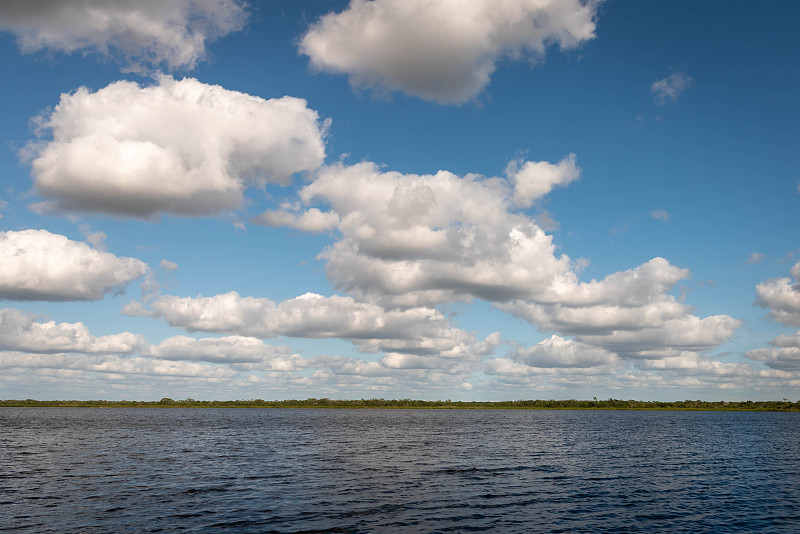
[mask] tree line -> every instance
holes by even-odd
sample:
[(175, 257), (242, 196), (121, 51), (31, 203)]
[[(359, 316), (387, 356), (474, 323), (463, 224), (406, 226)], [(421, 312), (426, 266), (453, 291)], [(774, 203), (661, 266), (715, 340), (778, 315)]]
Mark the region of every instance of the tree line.
[(261, 399), (239, 400), (197, 400), (190, 398), (176, 400), (165, 397), (158, 401), (98, 400), (0, 400), (0, 407), (104, 407), (179, 408), (343, 408), (358, 409), (380, 408), (393, 409), (512, 409), (589, 410), (679, 410), (702, 411), (800, 411), (800, 401), (792, 402), (786, 399), (778, 401), (705, 401), (701, 400), (659, 401), (624, 400), (611, 398), (604, 400), (520, 400), (498, 401), (471, 401), (395, 399), (374, 398), (370, 399), (344, 400), (325, 398), (310, 398), (303, 400), (265, 400)]

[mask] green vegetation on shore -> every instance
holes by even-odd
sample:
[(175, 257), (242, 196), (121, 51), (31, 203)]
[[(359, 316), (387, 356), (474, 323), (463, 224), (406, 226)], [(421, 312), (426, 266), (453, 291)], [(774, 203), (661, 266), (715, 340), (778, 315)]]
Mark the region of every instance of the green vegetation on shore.
[(324, 398), (317, 399), (268, 401), (262, 399), (221, 401), (205, 401), (188, 398), (183, 400), (164, 398), (159, 401), (146, 401), (62, 400), (42, 401), (30, 399), (22, 400), (0, 400), (0, 407), (97, 407), (112, 408), (116, 407), (167, 408), (330, 408), (373, 409), (536, 409), (563, 410), (678, 410), (701, 411), (771, 411), (775, 412), (800, 411), (800, 401), (792, 402), (785, 399), (780, 401), (707, 401), (695, 400), (673, 401), (644, 401), (611, 399), (601, 400), (539, 400), (497, 401), (429, 401), (406, 399), (393, 400), (381, 399), (335, 400)]

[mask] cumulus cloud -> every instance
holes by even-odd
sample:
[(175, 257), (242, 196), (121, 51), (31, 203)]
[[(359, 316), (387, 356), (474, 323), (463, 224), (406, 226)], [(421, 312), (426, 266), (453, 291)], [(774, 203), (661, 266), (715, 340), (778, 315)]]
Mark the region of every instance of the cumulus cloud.
[[(795, 372), (800, 371), (800, 334), (792, 337), (795, 338), (793, 345), (787, 346), (776, 346), (772, 348), (761, 348), (750, 351), (745, 355), (750, 359), (762, 362), (770, 368), (782, 371)], [(775, 345), (775, 339), (771, 344)], [(791, 336), (781, 336), (785, 338)]]
[(186, 336), (174, 336), (162, 341), (158, 346), (151, 346), (142, 353), (147, 356), (166, 360), (199, 361), (232, 365), (232, 367), (241, 370), (255, 370), (286, 371), (303, 369), (309, 366), (309, 362), (285, 346), (276, 346), (268, 345), (256, 338), (240, 336), (228, 336), (217, 338), (205, 338), (197, 339)]
[[(771, 318), (785, 325), (800, 327), (800, 262), (796, 262), (789, 271), (792, 278), (777, 278), (765, 281), (756, 286), (756, 305), (769, 309)], [(793, 372), (800, 371), (800, 331), (793, 335), (779, 335), (770, 342), (771, 348), (761, 348), (749, 351), (746, 355), (750, 359), (762, 362), (769, 367), (776, 370)]]
[(800, 344), (794, 346), (765, 348), (761, 348), (749, 351), (746, 355), (749, 359), (762, 362), (770, 368), (785, 371), (800, 371)]
[(100, 300), (109, 292), (122, 292), (128, 283), (146, 274), (150, 270), (146, 264), (134, 258), (118, 257), (112, 254), (96, 250), (84, 243), (70, 240), (64, 236), (51, 233), (45, 230), (0, 231), (0, 299), (57, 301), (76, 300)]
[(112, 379), (127, 378), (138, 376), (199, 378), (216, 379), (231, 378), (247, 372), (282, 374), (301, 371), (313, 366), (323, 367), (324, 363), (315, 363), (293, 352), (287, 346), (271, 346), (258, 339), (239, 336), (197, 339), (184, 336), (173, 336), (154, 346), (147, 343), (143, 336), (125, 332), (105, 336), (93, 337), (82, 323), (58, 323), (47, 321), (15, 309), (0, 309), (0, 366), (6, 376), (11, 369), (54, 369), (65, 379), (81, 378), (68, 373), (83, 371), (100, 374)]
[(552, 367), (559, 368), (587, 368), (610, 364), (616, 360), (616, 356), (605, 350), (561, 337), (554, 334), (550, 338), (546, 339), (531, 347), (517, 347), (512, 353), (512, 359), (516, 361), (532, 367), (548, 368)]
[(665, 78), (658, 80), (652, 84), (650, 90), (654, 97), (655, 103), (659, 105), (665, 105), (675, 101), (683, 92), (694, 84), (694, 80), (684, 72), (676, 72)]
[(709, 350), (729, 340), (741, 325), (741, 321), (726, 315), (718, 315), (702, 318), (690, 315), (669, 320), (655, 327), (636, 330), (614, 330), (607, 333), (578, 336), (578, 340), (614, 351), (627, 356), (651, 359), (673, 356), (675, 352), (689, 351), (700, 352)]
[(147, 219), (166, 213), (184, 216), (212, 215), (242, 207), (244, 188), (271, 183), (288, 184), (295, 173), (316, 169), (324, 159), (324, 125), (302, 99), (287, 97), (268, 100), (190, 79), (178, 81), (162, 76), (156, 85), (145, 87), (126, 81), (115, 82), (96, 92), (81, 88), (70, 94), (63, 94), (57, 107), (41, 119), (42, 130), (52, 133), (52, 140), (33, 145), (32, 171), (36, 189), (40, 195), (51, 200), (37, 206), (38, 211), (96, 212)]
[(695, 376), (752, 377), (755, 375), (752, 366), (746, 363), (730, 362), (722, 362), (709, 358), (705, 358), (693, 352), (683, 352), (677, 355), (657, 360), (643, 360), (636, 362), (636, 367), (643, 370), (668, 371), (678, 374), (688, 374)]
[(577, 167), (575, 154), (571, 154), (555, 165), (545, 161), (539, 162), (524, 162), (517, 160), (513, 161), (507, 168), (506, 173), (514, 185), (514, 201), (521, 206), (528, 207), (535, 201), (546, 195), (556, 186), (565, 186), (579, 178), (581, 170)]
[(543, 57), (548, 46), (556, 44), (562, 49), (572, 49), (595, 36), (595, 19), (599, 2), (594, 0), (352, 0), (347, 9), (339, 13), (329, 13), (314, 24), (300, 41), (300, 52), (310, 57), (312, 66), (320, 70), (348, 75), (352, 86), (390, 91), (399, 91), (431, 101), (447, 104), (463, 103), (476, 97), (489, 83), (498, 61), (502, 59), (537, 61)]
[(0, 368), (47, 368), (63, 370), (76, 370), (123, 376), (127, 375), (162, 376), (217, 379), (234, 377), (238, 372), (228, 367), (192, 362), (162, 360), (143, 357), (124, 357), (109, 355), (33, 354), (29, 354), (9, 352), (0, 352)]
[(36, 317), (18, 310), (6, 308), (0, 310), (0, 350), (39, 353), (57, 353), (64, 352), (83, 353), (130, 354), (145, 345), (144, 337), (128, 332), (98, 337), (91, 336), (87, 328), (81, 323), (55, 323), (54, 321), (40, 322)]
[(435, 389), (462, 384), (480, 366), (481, 356), (491, 353), (500, 342), (499, 333), (494, 333), (482, 341), (475, 341), (473, 335), (451, 328), (444, 336), (450, 336), (450, 343), (431, 335), (437, 326), (422, 326), (414, 338), (414, 325), (405, 325), (406, 339), (365, 340), (361, 350), (372, 350), (371, 343), (384, 341), (386, 346), (403, 352), (386, 352), (379, 361), (366, 361), (350, 357), (324, 355), (306, 358), (284, 346), (273, 346), (253, 337), (235, 335), (209, 338), (196, 338), (180, 335), (168, 338), (156, 345), (149, 345), (143, 337), (126, 332), (105, 336), (93, 337), (82, 323), (54, 323), (14, 309), (0, 309), (0, 375), (5, 386), (31, 377), (70, 387), (91, 384), (93, 391), (104, 384), (126, 385), (138, 391), (148, 390), (147, 380), (186, 379), (173, 383), (186, 386), (199, 379), (233, 387), (232, 391), (256, 387), (285, 387), (288, 396), (302, 387), (312, 395), (330, 386), (346, 392), (350, 387), (374, 389), (405, 387)]
[(278, 303), (266, 298), (244, 297), (235, 292), (207, 297), (191, 297), (161, 296), (152, 301), (148, 310), (135, 300), (124, 308), (123, 314), (163, 318), (171, 325), (191, 331), (201, 331), (268, 338), (279, 336), (310, 338), (342, 338), (352, 340), (362, 351), (413, 354), (424, 356), (432, 355), (454, 358), (491, 351), (499, 340), (495, 338), (482, 343), (475, 340), (473, 334), (453, 327), (450, 322), (440, 311), (430, 308), (420, 308), (388, 310), (375, 304), (360, 302), (352, 298), (334, 295), (329, 297), (310, 293)]
[(81, 0), (66, 2), (59, 0), (4, 0), (0, 5), (0, 29), (15, 34), (22, 52), (27, 53), (48, 50), (69, 53), (75, 52), (94, 53), (117, 60), (128, 70), (140, 71), (165, 65), (170, 69), (191, 69), (206, 56), (206, 43), (242, 28), (246, 20), (246, 13), (243, 3), (237, 0), (182, 0), (165, 2), (161, 0)]
[(750, 351), (745, 355), (750, 359), (763, 362), (769, 367), (775, 369), (789, 371), (800, 371), (800, 330), (795, 335), (784, 335), (778, 336), (769, 343), (774, 348), (761, 348)]
[[(558, 255), (553, 241), (532, 218), (521, 211), (518, 173), (509, 172), (506, 179), (468, 175), (460, 177), (443, 170), (433, 175), (417, 175), (383, 171), (370, 162), (349, 166), (339, 164), (319, 169), (311, 183), (299, 190), (299, 205), (288, 203), (292, 217), (299, 217), (313, 209), (335, 221), (340, 238), (321, 253), (329, 278), (337, 288), (364, 300), (390, 307), (429, 307), (477, 298), (492, 302), (496, 308), (529, 321), (541, 331), (576, 337), (575, 341), (628, 358), (664, 358), (686, 351), (706, 351), (729, 339), (741, 322), (726, 315), (699, 318), (669, 293), (677, 282), (688, 277), (690, 271), (673, 266), (664, 258), (655, 258), (633, 269), (610, 274), (604, 280), (578, 281), (579, 266), (564, 254)], [(546, 169), (545, 176), (578, 176), (573, 155), (556, 165), (542, 162), (517, 168)], [(542, 195), (561, 179), (543, 179)], [(527, 193), (522, 196), (526, 204), (540, 193)], [(315, 203), (327, 204), (327, 211), (308, 207)]]
[(776, 370), (758, 371), (751, 364), (737, 362), (727, 363), (705, 357), (693, 352), (684, 352), (668, 357), (655, 360), (638, 360), (634, 361), (616, 360), (609, 364), (586, 368), (576, 367), (533, 367), (509, 358), (496, 358), (487, 362), (483, 373), (494, 377), (491, 383), (501, 391), (510, 387), (521, 387), (562, 391), (565, 387), (574, 392), (582, 390), (590, 394), (600, 388), (648, 391), (655, 389), (667, 390), (672, 389), (678, 392), (694, 389), (699, 390), (748, 390), (759, 389), (767, 391), (772, 387), (784, 387), (797, 379), (797, 374)]
[(459, 177), (447, 171), (440, 171), (434, 175), (416, 175), (382, 171), (373, 163), (365, 162), (353, 166), (335, 165), (322, 168), (313, 181), (300, 191), (299, 198), (306, 207), (316, 202), (329, 204), (330, 209), (325, 212), (341, 234), (341, 238), (322, 253), (329, 277), (339, 289), (358, 295), (361, 299), (376, 298), (394, 306), (431, 306), (475, 296), (492, 302), (543, 291), (561, 276), (569, 276), (570, 260), (565, 256), (556, 257), (552, 238), (526, 216), (510, 211), (513, 189), (507, 179), (470, 175)]
[(756, 286), (756, 304), (770, 310), (770, 317), (783, 324), (800, 327), (800, 261), (791, 268), (790, 273), (793, 279), (787, 278), (777, 278), (765, 281)]
[(677, 282), (688, 277), (688, 270), (675, 267), (663, 258), (654, 258), (640, 267), (612, 274), (599, 281), (593, 280), (587, 283), (568, 282), (554, 287), (536, 298), (495, 304), (498, 308), (528, 321), (543, 331), (552, 331), (575, 336), (578, 341), (627, 357), (642, 358), (664, 358), (685, 351), (703, 351), (711, 349), (730, 338), (742, 322), (727, 315), (721, 315), (702, 318), (691, 315), (688, 307), (676, 301), (675, 297), (667, 293)]

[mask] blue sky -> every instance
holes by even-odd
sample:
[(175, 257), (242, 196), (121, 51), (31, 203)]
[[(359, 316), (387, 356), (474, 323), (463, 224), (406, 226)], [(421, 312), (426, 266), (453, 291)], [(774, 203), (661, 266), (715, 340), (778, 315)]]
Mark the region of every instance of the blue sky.
[(695, 2), (466, 1), (240, 2), (236, 0), (13, 2), (0, 6), (2, 145), (0, 152), (0, 389), (3, 398), (156, 399), (161, 397), (219, 399), (347, 398), (504, 399), (532, 398), (743, 399), (797, 398), (800, 386), (800, 137), (795, 3)]

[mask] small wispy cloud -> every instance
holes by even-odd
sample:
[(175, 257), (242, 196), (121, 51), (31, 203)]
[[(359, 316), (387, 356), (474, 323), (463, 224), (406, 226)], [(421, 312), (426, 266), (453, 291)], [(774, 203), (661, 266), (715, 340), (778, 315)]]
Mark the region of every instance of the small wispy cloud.
[(162, 269), (168, 271), (174, 271), (178, 269), (178, 264), (174, 262), (164, 259), (160, 261), (159, 266)]
[(668, 221), (670, 217), (669, 213), (665, 210), (661, 209), (658, 209), (650, 211), (650, 216), (655, 219), (664, 221)]
[(107, 239), (107, 235), (101, 231), (93, 231), (88, 224), (82, 224), (79, 226), (79, 230), (85, 237), (87, 242), (91, 244), (93, 248), (99, 251), (105, 251), (105, 240)]
[(756, 252), (752, 252), (748, 258), (745, 262), (747, 264), (755, 264), (760, 263), (766, 259), (766, 255)]
[(675, 101), (685, 90), (694, 85), (694, 80), (684, 72), (676, 72), (665, 78), (658, 80), (652, 84), (650, 90), (654, 97), (656, 105), (665, 105)]

